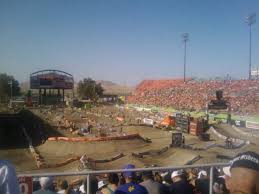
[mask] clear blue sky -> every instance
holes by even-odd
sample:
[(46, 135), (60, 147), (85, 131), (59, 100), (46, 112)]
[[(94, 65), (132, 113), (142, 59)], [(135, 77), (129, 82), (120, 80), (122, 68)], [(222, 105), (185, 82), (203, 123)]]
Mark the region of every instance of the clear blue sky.
[[(259, 19), (259, 0), (124, 0), (17, 0), (0, 0), (0, 72), (5, 72), (13, 75), (20, 81), (28, 80), (29, 74), (35, 71), (43, 69), (57, 69), (66, 71), (73, 74), (77, 80), (86, 77), (114, 81), (120, 83), (134, 84), (143, 79), (175, 78), (183, 76), (183, 43), (181, 39), (181, 34), (187, 31), (190, 35), (187, 52), (187, 76), (205, 77), (216, 76), (223, 76), (228, 73), (234, 77), (247, 78), (248, 68), (249, 29), (245, 22), (245, 17), (254, 11)], [(259, 66), (259, 20), (252, 28), (253, 38), (253, 56), (252, 60), (253, 66)]]

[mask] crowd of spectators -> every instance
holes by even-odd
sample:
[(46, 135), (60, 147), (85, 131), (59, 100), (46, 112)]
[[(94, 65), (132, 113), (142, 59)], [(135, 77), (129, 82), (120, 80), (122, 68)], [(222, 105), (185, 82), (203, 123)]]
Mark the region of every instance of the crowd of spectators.
[[(210, 187), (210, 178), (209, 169), (204, 168), (202, 169), (196, 168), (183, 170), (165, 171), (158, 171), (154, 172), (150, 171), (145, 171), (141, 173), (128, 170), (136, 168), (133, 164), (129, 164), (124, 166), (124, 170), (121, 174), (113, 173), (95, 176), (91, 175), (89, 181), (90, 185), (89, 194), (208, 194)], [(259, 156), (257, 153), (248, 151), (248, 152), (241, 153), (231, 160), (230, 165), (222, 168), (213, 168), (213, 173), (212, 190), (213, 194), (259, 194)], [(52, 177), (40, 177), (38, 181), (38, 187), (34, 185), (34, 194), (87, 194), (87, 179), (84, 180), (81, 186), (70, 184), (64, 179), (58, 179), (56, 180)], [(16, 175), (13, 166), (9, 163), (5, 161), (0, 161), (0, 194), (18, 194), (20, 193)]]
[(131, 103), (147, 105), (153, 105), (166, 107), (170, 106), (175, 108), (179, 110), (185, 109), (192, 110), (205, 110), (207, 103), (211, 100), (216, 98), (216, 90), (223, 90), (223, 97), (231, 104), (231, 108), (232, 112), (234, 112), (245, 115), (248, 114), (255, 114), (259, 113), (259, 82), (256, 80), (228, 80), (222, 81), (214, 80), (206, 81), (188, 80), (185, 84), (183, 81), (175, 80), (167, 81), (160, 84), (161, 80), (151, 81), (148, 85), (147, 81), (140, 84), (133, 95), (128, 97), (127, 101)]
[[(90, 176), (90, 194), (208, 194), (209, 192), (210, 178), (209, 169), (203, 168), (204, 169), (198, 168), (184, 170), (166, 171), (155, 171), (133, 172), (127, 170), (136, 168), (133, 164), (129, 164), (123, 167), (126, 171), (121, 174), (114, 173), (98, 175), (99, 176)], [(230, 165), (222, 168), (213, 168), (213, 177), (212, 188), (213, 194), (235, 194), (239, 193), (254, 194), (259, 194), (259, 155), (253, 152), (245, 152), (237, 155), (230, 163)], [(57, 181), (56, 187), (53, 187), (53, 179), (49, 177), (42, 177), (40, 180), (41, 189), (33, 193), (37, 194), (41, 194), (45, 193), (49, 194), (53, 194), (53, 192), (71, 194), (87, 194), (87, 179), (84, 180), (81, 186), (74, 187), (70, 186), (65, 180), (61, 181)]]

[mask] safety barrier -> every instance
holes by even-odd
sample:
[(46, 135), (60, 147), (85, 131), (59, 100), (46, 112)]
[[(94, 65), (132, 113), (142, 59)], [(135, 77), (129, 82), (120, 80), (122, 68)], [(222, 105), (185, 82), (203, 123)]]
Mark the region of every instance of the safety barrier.
[[(245, 143), (246, 144), (250, 144), (250, 141), (248, 141), (244, 140), (231, 137), (231, 141), (234, 143), (237, 143), (238, 145), (238, 146)], [(227, 137), (223, 135), (216, 130), (212, 127), (210, 127), (210, 129), (215, 135), (224, 140), (228, 139), (227, 138)]]
[(250, 129), (251, 131), (250, 133), (243, 131), (235, 126), (233, 125), (232, 124), (232, 128), (239, 133), (246, 136), (250, 137), (254, 137), (259, 138), (259, 135), (253, 134), (252, 131), (253, 129)]
[(170, 147), (165, 147), (159, 150), (149, 151), (137, 153), (132, 153), (132, 156), (139, 158), (144, 158), (144, 156), (147, 156), (160, 155), (163, 153), (165, 153), (169, 148)]
[(46, 140), (51, 141), (60, 141), (77, 142), (91, 142), (102, 141), (119, 140), (126, 140), (138, 138), (139, 139), (144, 139), (137, 133), (135, 134), (128, 134), (117, 136), (98, 137), (50, 137)]
[[(129, 169), (125, 170), (125, 169), (105, 170), (91, 171), (71, 172), (65, 172), (45, 173), (38, 173), (28, 174), (30, 173), (24, 174), (18, 174), (18, 177), (42, 177), (49, 176), (54, 177), (63, 176), (61, 177), (68, 176), (75, 176), (86, 175), (87, 183), (87, 194), (90, 194), (90, 176), (92, 175), (105, 174), (112, 173), (131, 172), (135, 172), (154, 171), (167, 171), (171, 172), (174, 170), (185, 169), (200, 168), (205, 169), (209, 169), (210, 173), (209, 174), (210, 179), (209, 189), (209, 193), (212, 194), (213, 192), (213, 168), (216, 167), (223, 167), (228, 165), (230, 164), (224, 163), (212, 163), (214, 164), (209, 164), (189, 165), (180, 166), (160, 167), (140, 168), (133, 169)], [(77, 180), (78, 184), (81, 181)]]

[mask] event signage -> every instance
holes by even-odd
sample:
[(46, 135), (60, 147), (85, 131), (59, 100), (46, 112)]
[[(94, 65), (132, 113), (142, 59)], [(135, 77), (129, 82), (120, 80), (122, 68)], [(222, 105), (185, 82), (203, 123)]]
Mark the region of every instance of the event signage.
[(32, 194), (33, 192), (33, 184), (32, 177), (19, 177), (18, 180), (19, 185), (21, 193), (22, 194)]

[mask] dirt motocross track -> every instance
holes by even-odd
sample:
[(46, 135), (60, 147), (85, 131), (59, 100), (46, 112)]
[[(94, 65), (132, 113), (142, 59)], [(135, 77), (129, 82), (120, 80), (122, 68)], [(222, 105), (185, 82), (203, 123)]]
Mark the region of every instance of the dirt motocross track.
[[(144, 113), (126, 109), (122, 111), (126, 118), (124, 122), (116, 121), (115, 116), (121, 114), (121, 110), (114, 106), (102, 106), (87, 111), (78, 109), (74, 110), (70, 109), (45, 109), (41, 110), (37, 109), (32, 109), (33, 114), (49, 124), (34, 124), (26, 129), (31, 136), (35, 148), (44, 159), (47, 164), (55, 164), (71, 158), (79, 157), (85, 154), (96, 160), (101, 160), (109, 158), (122, 153), (126, 156), (110, 162), (96, 164), (95, 169), (117, 169), (128, 163), (132, 163), (139, 167), (155, 165), (162, 166), (166, 166), (183, 165), (197, 156), (202, 156), (196, 163), (203, 163), (222, 162), (227, 160), (217, 159), (216, 154), (222, 154), (232, 157), (237, 153), (248, 150), (253, 150), (258, 152), (258, 147), (254, 144), (246, 145), (239, 149), (232, 150), (219, 147), (215, 147), (207, 150), (201, 150), (211, 144), (219, 144), (224, 145), (224, 141), (209, 131), (212, 141), (206, 142), (202, 142), (195, 136), (185, 134), (186, 144), (198, 149), (169, 148), (164, 152), (160, 154), (155, 154), (160, 150), (170, 145), (171, 143), (172, 132), (147, 126), (130, 126), (129, 124), (135, 123), (136, 117), (148, 116)], [(0, 158), (9, 160), (14, 163), (18, 172), (52, 172), (77, 171), (79, 162), (77, 160), (61, 167), (38, 169), (36, 163), (28, 148), (28, 144), (19, 124), (15, 125), (1, 126), (1, 139), (7, 139), (11, 142), (11, 146), (1, 146), (0, 151)], [(54, 141), (34, 141), (34, 138), (48, 137), (53, 136), (78, 137), (80, 136), (70, 133), (68, 128), (66, 129), (58, 127), (59, 120), (64, 120), (64, 118), (75, 123), (77, 129), (86, 123), (87, 119), (94, 123), (93, 131), (94, 135), (97, 134), (95, 126), (100, 123), (104, 126), (109, 126), (113, 131), (113, 133), (122, 133), (127, 134), (138, 133), (141, 137), (151, 139), (151, 144), (141, 139), (117, 140), (94, 142), (76, 142)], [(221, 133), (233, 134), (231, 126), (224, 126), (219, 129)], [(148, 152), (152, 155), (145, 155), (142, 159), (131, 155), (133, 153)], [(18, 146), (15, 144), (20, 140)], [(256, 143), (255, 138), (251, 139)]]

